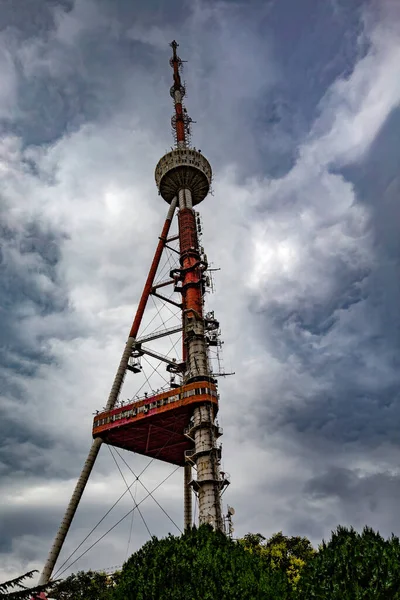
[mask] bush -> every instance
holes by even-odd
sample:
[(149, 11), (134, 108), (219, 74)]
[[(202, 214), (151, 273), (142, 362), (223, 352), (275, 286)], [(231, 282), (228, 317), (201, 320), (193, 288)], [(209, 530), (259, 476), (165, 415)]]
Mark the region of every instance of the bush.
[(322, 542), (316, 555), (307, 563), (302, 572), (299, 582), (297, 600), (370, 600), (400, 600), (400, 547), (398, 538), (392, 536), (389, 540), (385, 540), (377, 533), (366, 526), (360, 536), (353, 528), (338, 527), (328, 543)]
[(260, 555), (250, 553), (241, 545), (233, 541), (220, 532), (214, 532), (210, 526), (202, 526), (198, 529), (194, 528), (186, 532), (180, 537), (169, 536), (161, 540), (154, 538), (146, 544), (127, 561), (123, 568), (119, 582), (113, 593), (113, 600), (152, 600), (156, 598), (160, 600), (258, 600), (285, 600), (290, 598), (290, 587), (285, 573), (271, 570)]

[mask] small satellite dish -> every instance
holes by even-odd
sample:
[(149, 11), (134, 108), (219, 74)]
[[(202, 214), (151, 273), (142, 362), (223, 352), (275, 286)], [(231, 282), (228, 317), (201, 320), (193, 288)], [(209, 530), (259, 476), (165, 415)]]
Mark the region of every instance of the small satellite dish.
[(235, 513), (235, 509), (232, 507), (228, 506), (228, 514), (230, 515), (234, 515)]

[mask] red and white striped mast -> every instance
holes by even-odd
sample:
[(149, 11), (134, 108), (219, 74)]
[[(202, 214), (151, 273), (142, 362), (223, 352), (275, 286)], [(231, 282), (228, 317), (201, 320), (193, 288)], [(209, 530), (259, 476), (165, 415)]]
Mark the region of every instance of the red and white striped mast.
[[(222, 451), (216, 442), (222, 432), (215, 422), (218, 405), (215, 383), (210, 367), (208, 347), (220, 324), (211, 316), (204, 314), (205, 273), (208, 269), (207, 258), (199, 244), (196, 214), (193, 207), (203, 201), (209, 192), (212, 173), (210, 164), (200, 152), (189, 146), (190, 121), (182, 102), (185, 92), (180, 75), (182, 62), (177, 53), (178, 44), (174, 40), (171, 44), (173, 52), (170, 62), (173, 69), (173, 84), (171, 91), (176, 113), (172, 116), (172, 126), (175, 139), (175, 148), (160, 159), (155, 170), (155, 177), (160, 196), (170, 205), (130, 332), (116, 373), (103, 416), (114, 412), (126, 374), (135, 351), (140, 347), (139, 330), (150, 294), (156, 295), (154, 282), (162, 254), (166, 246), (173, 216), (178, 208), (179, 246), (179, 268), (173, 269), (170, 275), (174, 290), (181, 295), (182, 323), (182, 361), (179, 365), (171, 362), (169, 370), (175, 369), (182, 376), (182, 384), (179, 388), (180, 406), (168, 405), (168, 412), (172, 415), (183, 407), (193, 411), (185, 414), (187, 422), (179, 433), (191, 449), (183, 451), (179, 459), (164, 457), (167, 462), (184, 465), (184, 528), (192, 526), (192, 489), (198, 495), (199, 524), (208, 523), (216, 530), (224, 530), (221, 502), (221, 492), (229, 482), (219, 468)], [(39, 585), (48, 583), (95, 462), (102, 443), (124, 447), (122, 443), (114, 443), (108, 435), (115, 423), (108, 417), (103, 433), (97, 435), (94, 426), (94, 440), (40, 577)], [(153, 410), (146, 420), (131, 416), (125, 426), (118, 424), (122, 436), (127, 431), (134, 432), (140, 426), (165, 415), (165, 408)], [(152, 456), (147, 449), (131, 448), (127, 442), (126, 449)], [(189, 398), (197, 384), (200, 400)], [(136, 413), (135, 402), (125, 408), (133, 407), (130, 413)], [(192, 466), (196, 471), (196, 479), (192, 479)]]
[[(172, 119), (173, 128), (176, 133), (176, 149), (164, 156), (159, 162), (156, 168), (156, 180), (160, 195), (168, 202), (178, 201), (179, 210), (178, 214), (181, 269), (177, 273), (181, 283), (182, 304), (184, 380), (185, 384), (199, 380), (207, 380), (215, 382), (211, 374), (207, 345), (207, 328), (219, 327), (217, 323), (204, 322), (204, 273), (208, 266), (206, 256), (201, 256), (196, 221), (196, 216), (193, 207), (201, 202), (208, 194), (211, 182), (211, 166), (202, 154), (193, 148), (189, 148), (187, 142), (190, 120), (183, 108), (182, 100), (186, 92), (179, 76), (182, 62), (177, 53), (178, 42), (174, 41), (170, 44), (174, 52), (170, 62), (173, 69), (173, 84), (171, 91), (175, 107), (175, 114)], [(198, 493), (199, 509), (199, 523), (210, 523), (215, 529), (223, 530), (223, 521), (220, 494), (224, 483), (219, 472), (220, 450), (217, 446), (214, 408), (208, 404), (194, 408), (193, 424), (188, 433), (194, 440), (195, 446), (191, 459), (197, 470), (197, 479), (192, 485)], [(184, 506), (184, 523), (186, 529), (191, 524), (191, 462), (185, 465)]]

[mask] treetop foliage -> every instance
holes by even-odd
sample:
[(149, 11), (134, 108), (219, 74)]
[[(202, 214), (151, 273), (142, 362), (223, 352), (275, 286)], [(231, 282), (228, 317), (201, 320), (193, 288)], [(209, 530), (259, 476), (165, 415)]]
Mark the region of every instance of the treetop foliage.
[(111, 576), (105, 573), (88, 571), (87, 573), (82, 571), (75, 574), (69, 576), (69, 577), (55, 585), (51, 592), (51, 597), (57, 600), (110, 600), (112, 590), (118, 580), (119, 572)]
[(284, 536), (282, 532), (277, 532), (267, 542), (265, 537), (261, 533), (253, 534), (250, 533), (244, 536), (239, 542), (243, 547), (251, 553), (259, 555), (272, 570), (278, 570), (285, 573), (292, 589), (295, 589), (300, 578), (301, 571), (307, 562), (311, 559), (315, 552), (308, 538), (296, 536), (288, 537)]
[(334, 600), (362, 600), (366, 599), (383, 600), (400, 600), (400, 546), (399, 539), (393, 535), (387, 541), (377, 532), (368, 527), (364, 528), (361, 534), (357, 533), (353, 528), (348, 529), (339, 526), (328, 543), (323, 541), (313, 559), (307, 563), (302, 573), (299, 583), (299, 599), (309, 600), (324, 598)]
[[(28, 588), (22, 583), (24, 580), (32, 578), (36, 570), (32, 570), (18, 577), (0, 584), (0, 599), (15, 600), (29, 600), (33, 596), (39, 597), (40, 593), (49, 589), (50, 585), (38, 586), (32, 588)], [(19, 589), (15, 590), (15, 588), (21, 588)]]
[(281, 600), (289, 598), (290, 589), (285, 574), (279, 571), (274, 571), (266, 565), (261, 556), (247, 552), (243, 546), (233, 541), (220, 532), (215, 532), (208, 525), (186, 531), (181, 537), (169, 536), (161, 540), (154, 538), (146, 544), (127, 561), (122, 571), (120, 581), (114, 591), (113, 600), (149, 600), (155, 598), (162, 600), (226, 600), (239, 600), (243, 598)]
[[(328, 542), (322, 541), (316, 551), (306, 537), (286, 537), (280, 531), (267, 540), (261, 533), (248, 534), (235, 542), (219, 532), (214, 532), (208, 525), (186, 531), (180, 538), (170, 535), (163, 539), (152, 538), (124, 564), (122, 571), (110, 576), (103, 573), (81, 572), (53, 585), (49, 597), (59, 600), (275, 600), (400, 600), (400, 541), (393, 535), (387, 540), (367, 526), (360, 534), (352, 528), (338, 527)], [(31, 597), (33, 590), (11, 591), (32, 573), (0, 585), (0, 599), (23, 600)]]

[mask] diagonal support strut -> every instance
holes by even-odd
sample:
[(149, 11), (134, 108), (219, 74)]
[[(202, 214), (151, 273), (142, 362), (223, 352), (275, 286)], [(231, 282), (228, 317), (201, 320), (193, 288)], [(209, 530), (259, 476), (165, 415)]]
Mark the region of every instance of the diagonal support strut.
[[(106, 407), (110, 411), (116, 404), (123, 383), (131, 353), (152, 288), (154, 280), (167, 239), (177, 202), (176, 197), (171, 203), (168, 212), (142, 294), (121, 360), (115, 376)], [(94, 465), (102, 443), (101, 438), (96, 438), (93, 442), (90, 450), (58, 531), (39, 580), (39, 586), (48, 583), (50, 579), (56, 562), (85, 488)]]

